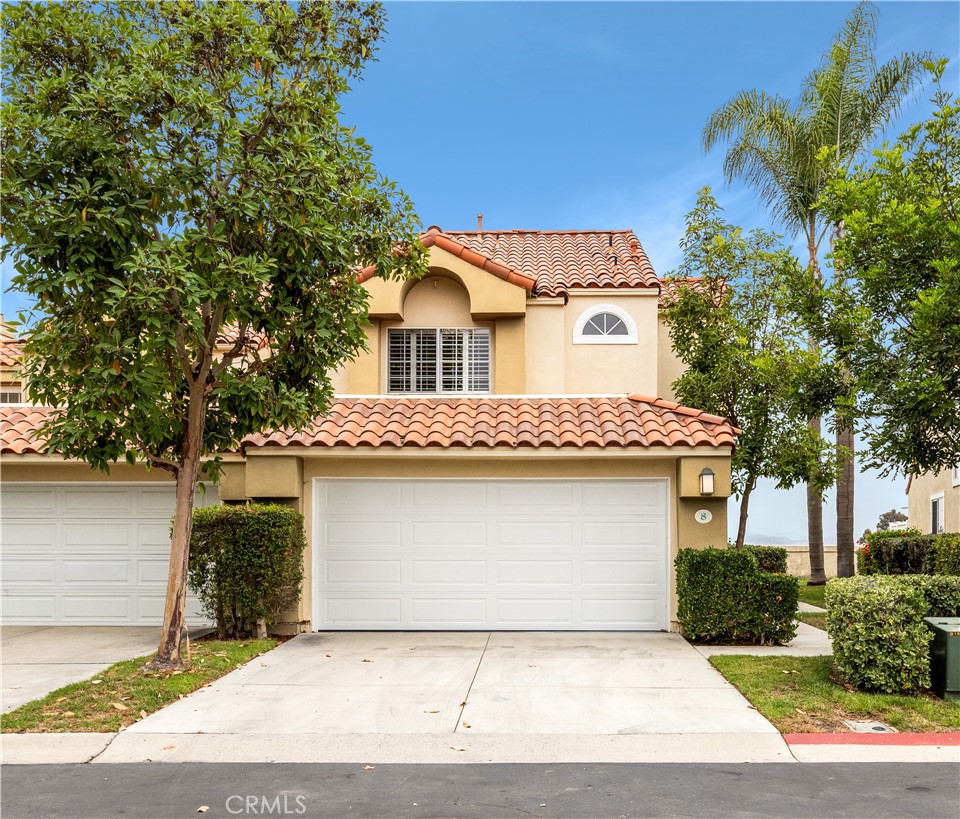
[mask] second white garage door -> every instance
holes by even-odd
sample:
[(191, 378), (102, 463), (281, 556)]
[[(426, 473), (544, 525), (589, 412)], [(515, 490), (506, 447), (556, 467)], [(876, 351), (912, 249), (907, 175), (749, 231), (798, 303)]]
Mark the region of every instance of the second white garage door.
[(314, 629), (325, 630), (660, 630), (667, 629), (667, 482), (663, 480), (332, 480), (314, 481)]
[[(159, 484), (80, 483), (68, 484), (28, 483), (3, 485), (0, 489), (2, 508), (2, 622), (7, 625), (162, 625), (170, 549), (170, 524), (175, 504), (174, 486), (170, 482)], [(187, 625), (198, 625), (208, 622), (196, 597), (187, 595)], [(216, 487), (209, 488), (206, 493), (197, 492), (195, 502), (198, 507), (217, 503)]]

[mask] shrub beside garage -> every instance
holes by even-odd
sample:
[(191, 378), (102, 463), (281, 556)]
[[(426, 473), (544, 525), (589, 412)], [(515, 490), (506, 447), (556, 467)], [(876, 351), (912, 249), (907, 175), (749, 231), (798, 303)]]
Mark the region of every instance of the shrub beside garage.
[(221, 506), (194, 510), (189, 569), (189, 586), (198, 596), (206, 613), (215, 622), (219, 637), (240, 637), (255, 633), (264, 634), (266, 627), (299, 601), (303, 574), (303, 553), (306, 545), (303, 516), (287, 506), (254, 504), (242, 506)]
[(676, 559), (678, 618), (683, 635), (696, 642), (776, 645), (788, 642), (795, 636), (799, 581), (789, 575), (762, 571), (756, 553), (747, 549), (686, 549), (680, 550)]

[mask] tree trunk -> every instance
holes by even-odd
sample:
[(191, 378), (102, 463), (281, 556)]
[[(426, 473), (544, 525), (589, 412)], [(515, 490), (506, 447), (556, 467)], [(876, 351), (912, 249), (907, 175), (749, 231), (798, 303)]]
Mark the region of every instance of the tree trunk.
[(182, 667), (179, 648), (184, 622), (190, 543), (192, 531), (194, 500), (201, 462), (201, 455), (205, 409), (204, 400), (195, 391), (191, 396), (186, 427), (182, 458), (176, 480), (176, 501), (172, 532), (168, 579), (162, 630), (157, 655), (146, 667), (157, 671), (177, 670)]
[(743, 547), (745, 539), (745, 534), (747, 522), (749, 501), (756, 482), (756, 478), (749, 478), (745, 486), (743, 496), (740, 503), (739, 521), (738, 530), (736, 541), (736, 547), (739, 548)]
[(854, 433), (848, 419), (838, 418), (836, 437), (837, 449), (845, 448), (849, 452), (841, 459), (840, 474), (838, 481), (836, 505), (837, 513), (837, 577), (852, 577), (855, 573), (854, 501), (855, 480)]
[[(823, 501), (822, 496), (816, 488), (808, 483), (806, 487), (807, 501), (808, 531), (808, 545), (810, 564), (810, 585), (823, 585), (826, 581), (824, 561), (823, 532)], [(818, 418), (809, 420), (809, 427), (814, 430), (817, 435), (821, 435), (821, 420)]]
[[(808, 527), (808, 545), (811, 575), (809, 581), (810, 585), (823, 585), (826, 581), (823, 546), (823, 499), (821, 493), (808, 483), (806, 487)], [(816, 240), (816, 215), (811, 211), (807, 232), (810, 272), (818, 284), (822, 286), (822, 277), (820, 273)], [(819, 436), (821, 432), (821, 418), (811, 418), (807, 425)], [(808, 338), (808, 347), (813, 353), (819, 350), (819, 341), (811, 334)]]

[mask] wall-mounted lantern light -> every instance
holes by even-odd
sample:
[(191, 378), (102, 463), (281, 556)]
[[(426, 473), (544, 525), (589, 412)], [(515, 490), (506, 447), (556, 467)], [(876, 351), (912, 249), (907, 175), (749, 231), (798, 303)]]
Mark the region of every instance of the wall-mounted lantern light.
[(711, 468), (707, 467), (701, 471), (699, 476), (700, 484), (700, 494), (704, 496), (710, 496), (714, 494), (715, 488), (714, 482), (715, 474)]

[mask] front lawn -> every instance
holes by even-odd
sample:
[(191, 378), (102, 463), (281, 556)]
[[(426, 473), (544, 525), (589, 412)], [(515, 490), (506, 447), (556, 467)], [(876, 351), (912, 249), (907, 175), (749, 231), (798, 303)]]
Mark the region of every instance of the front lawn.
[(796, 614), (796, 619), (821, 630), (826, 631), (826, 627), (827, 617), (826, 613), (816, 612), (806, 612), (798, 611)]
[(200, 640), (191, 645), (191, 669), (170, 674), (145, 673), (140, 670), (151, 657), (142, 657), (115, 664), (89, 680), (71, 684), (52, 692), (43, 698), (26, 704), (0, 717), (3, 733), (115, 732), (139, 720), (228, 673), (240, 665), (276, 646), (276, 639), (239, 641)]
[(826, 607), (824, 600), (825, 589), (825, 585), (817, 586), (810, 586), (806, 580), (801, 580), (799, 587), (799, 600), (814, 606), (825, 609)]
[(843, 720), (877, 720), (902, 731), (925, 732), (946, 732), (960, 730), (960, 704), (942, 700), (933, 696), (904, 696), (866, 693), (850, 690), (834, 681), (836, 674), (832, 657), (757, 657), (738, 655), (723, 655), (710, 658), (711, 663), (782, 733), (850, 732)]

